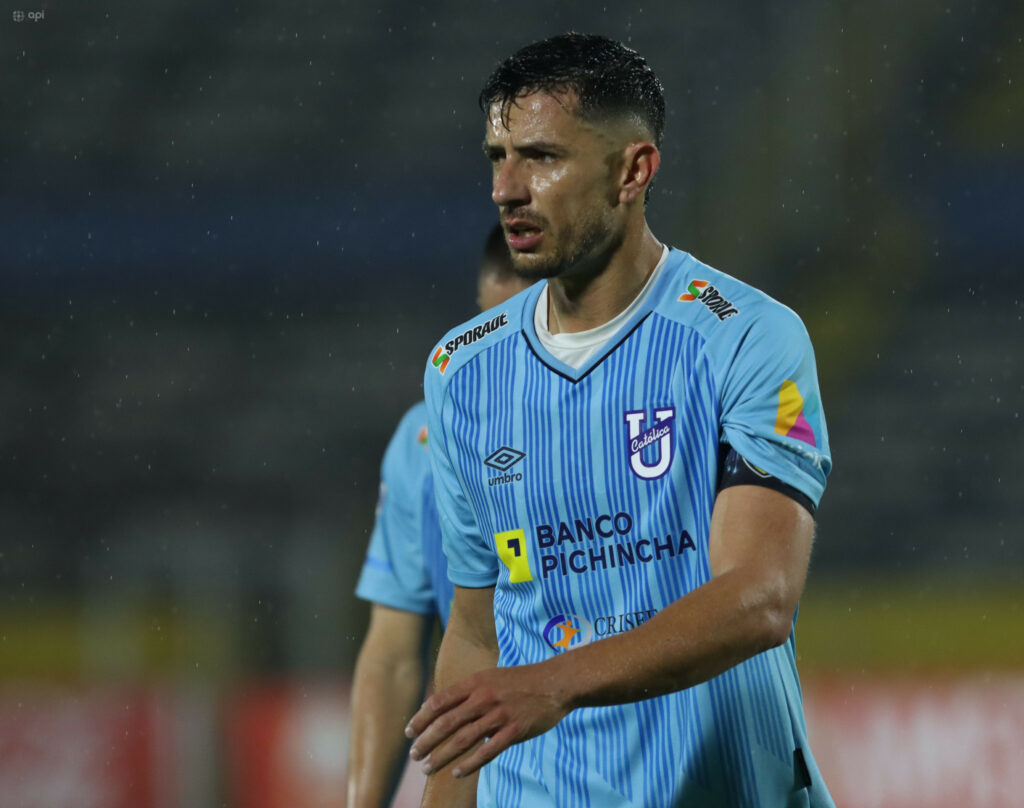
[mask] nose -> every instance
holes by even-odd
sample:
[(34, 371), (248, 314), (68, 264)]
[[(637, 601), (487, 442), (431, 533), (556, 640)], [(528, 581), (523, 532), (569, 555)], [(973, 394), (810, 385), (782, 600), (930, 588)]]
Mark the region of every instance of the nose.
[(519, 204), (525, 204), (529, 202), (529, 189), (522, 172), (522, 164), (512, 156), (501, 161), (500, 165), (495, 169), (492, 186), (492, 199), (498, 206), (505, 206)]

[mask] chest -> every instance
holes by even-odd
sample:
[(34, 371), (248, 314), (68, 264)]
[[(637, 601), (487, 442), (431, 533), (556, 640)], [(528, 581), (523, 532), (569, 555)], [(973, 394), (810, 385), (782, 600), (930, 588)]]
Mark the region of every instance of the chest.
[(687, 508), (689, 500), (709, 498), (717, 471), (719, 416), (718, 394), (697, 342), (681, 332), (677, 340), (660, 340), (656, 351), (641, 329), (580, 378), (571, 378), (546, 365), (522, 340), (509, 342), (503, 354), (485, 357), (462, 373), (453, 388), (447, 420), (464, 488), (471, 493), (480, 520), (489, 524), (527, 519), (536, 524), (573, 524), (626, 512), (639, 521), (654, 510)]

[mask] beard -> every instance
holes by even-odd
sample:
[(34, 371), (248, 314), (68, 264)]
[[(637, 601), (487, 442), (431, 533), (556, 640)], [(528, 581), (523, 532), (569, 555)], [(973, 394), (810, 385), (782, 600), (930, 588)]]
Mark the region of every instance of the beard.
[(562, 230), (557, 237), (549, 228), (546, 221), (538, 221), (544, 232), (545, 238), (553, 243), (542, 245), (541, 252), (511, 252), (513, 270), (518, 277), (531, 282), (573, 274), (587, 274), (588, 267), (595, 264), (598, 271), (602, 266), (601, 258), (608, 255), (614, 247), (615, 235), (612, 217), (601, 211), (590, 211), (586, 215)]

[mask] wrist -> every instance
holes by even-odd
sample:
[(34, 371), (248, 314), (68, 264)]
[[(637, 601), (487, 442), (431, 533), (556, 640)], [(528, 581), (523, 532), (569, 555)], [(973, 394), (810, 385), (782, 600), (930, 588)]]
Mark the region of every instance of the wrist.
[(586, 705), (586, 690), (587, 678), (579, 663), (576, 651), (570, 651), (536, 664), (542, 676), (544, 688), (559, 710), (564, 714)]

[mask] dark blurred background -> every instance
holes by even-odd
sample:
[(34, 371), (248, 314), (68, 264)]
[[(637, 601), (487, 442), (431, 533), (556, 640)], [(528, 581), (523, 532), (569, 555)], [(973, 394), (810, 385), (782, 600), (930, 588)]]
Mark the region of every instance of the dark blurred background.
[[(648, 213), (657, 236), (785, 301), (804, 318), (816, 347), (835, 466), (823, 504), (799, 644), (810, 678), (879, 671), (1015, 675), (1024, 668), (1023, 454), (1024, 6), (1015, 2), (648, 2), (639, 7), (558, 2), (246, 3), (174, 2), (82, 4), (12, 0), (0, 21), (0, 683), (15, 705), (95, 701), (97, 687), (113, 701), (158, 687), (162, 718), (138, 732), (176, 748), (173, 788), (156, 785), (125, 805), (257, 805), (233, 771), (244, 757), (233, 740), (252, 719), (238, 696), (267, 685), (335, 687), (349, 675), (368, 611), (352, 594), (372, 522), (381, 453), (402, 412), (420, 397), (423, 364), (436, 336), (474, 312), (475, 270), (485, 232), (494, 220), (476, 92), (495, 63), (521, 44), (573, 28), (620, 38), (645, 55), (665, 84), (669, 111), (661, 170)], [(0, 707), (0, 748), (14, 749), (48, 713)], [(54, 787), (29, 786), (21, 765), (15, 806), (64, 806)], [(328, 726), (332, 744), (326, 768), (344, 766), (344, 738)], [(259, 713), (278, 691), (252, 697)]]

